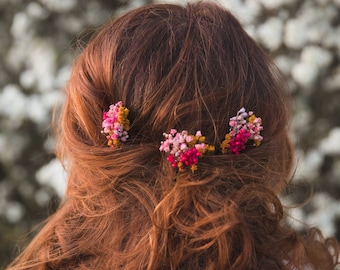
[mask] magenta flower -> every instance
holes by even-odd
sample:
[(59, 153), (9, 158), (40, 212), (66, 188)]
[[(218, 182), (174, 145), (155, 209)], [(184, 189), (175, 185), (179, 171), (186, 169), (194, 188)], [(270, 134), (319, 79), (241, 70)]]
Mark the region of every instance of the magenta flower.
[(202, 135), (200, 131), (197, 131), (195, 135), (190, 135), (185, 129), (179, 134), (176, 129), (171, 129), (169, 134), (165, 133), (163, 134), (166, 140), (161, 142), (161, 145), (159, 149), (161, 151), (169, 154), (167, 158), (173, 168), (178, 168), (183, 171), (185, 167), (189, 167), (194, 172), (197, 168), (198, 158), (202, 156), (206, 151), (214, 151), (214, 147), (204, 143), (205, 139)]
[(115, 104), (109, 105), (109, 111), (103, 113), (102, 129), (102, 133), (105, 134), (108, 141), (108, 146), (113, 147), (118, 146), (120, 142), (125, 142), (128, 138), (128, 131), (130, 127), (130, 123), (127, 117), (129, 112), (129, 110), (123, 106), (121, 100)]
[(225, 140), (221, 144), (222, 152), (226, 153), (230, 152), (238, 155), (242, 151), (246, 149), (246, 146), (249, 140), (252, 140), (254, 146), (259, 146), (264, 138), (259, 134), (263, 130), (262, 123), (262, 119), (256, 116), (252, 111), (246, 112), (245, 108), (241, 108), (238, 112), (236, 116), (232, 117), (229, 122), (230, 128), (229, 133), (225, 136)]

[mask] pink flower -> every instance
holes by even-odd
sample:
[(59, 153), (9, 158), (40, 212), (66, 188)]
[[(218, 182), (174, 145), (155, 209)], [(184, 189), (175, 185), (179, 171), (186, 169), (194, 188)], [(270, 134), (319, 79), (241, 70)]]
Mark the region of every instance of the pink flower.
[(246, 112), (245, 108), (242, 108), (238, 111), (236, 116), (230, 118), (229, 122), (230, 128), (228, 135), (221, 145), (222, 149), (222, 152), (230, 152), (236, 154), (240, 154), (240, 152), (246, 149), (246, 146), (249, 140), (254, 140), (253, 146), (258, 146), (263, 139), (260, 133), (263, 129), (262, 124), (262, 118), (256, 117), (253, 111)]
[(229, 151), (238, 155), (240, 152), (241, 151), (245, 150), (246, 146), (245, 145), (248, 140), (249, 136), (250, 138), (250, 133), (248, 133), (245, 129), (241, 129), (237, 134), (230, 142), (229, 147)]
[(162, 152), (168, 153), (167, 161), (169, 161), (172, 167), (182, 170), (186, 167), (190, 167), (192, 171), (195, 171), (197, 167), (196, 165), (198, 162), (198, 158), (202, 156), (204, 152), (208, 151), (212, 151), (213, 147), (211, 146), (207, 149), (208, 145), (204, 143), (205, 138), (202, 136), (201, 131), (197, 131), (195, 136), (191, 135), (185, 130), (179, 133), (176, 129), (171, 129), (169, 134), (162, 133), (166, 140), (161, 142), (159, 149)]
[(118, 146), (121, 141), (125, 142), (128, 138), (128, 132), (130, 123), (127, 117), (129, 110), (123, 106), (121, 100), (115, 104), (111, 104), (109, 107), (109, 111), (103, 112), (102, 131), (105, 134), (108, 141), (108, 146), (113, 147)]

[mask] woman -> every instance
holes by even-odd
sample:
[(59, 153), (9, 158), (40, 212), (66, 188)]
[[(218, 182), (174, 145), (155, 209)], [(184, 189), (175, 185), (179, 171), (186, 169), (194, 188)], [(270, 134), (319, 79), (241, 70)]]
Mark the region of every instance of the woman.
[(277, 196), (289, 183), (292, 177), (293, 148), (288, 137), (289, 113), (290, 108), (288, 91), (280, 73), (264, 53), (246, 33), (236, 19), (227, 11), (213, 3), (198, 2), (184, 6), (170, 5), (151, 5), (134, 10), (104, 25), (80, 55), (74, 65), (70, 80), (65, 88), (66, 100), (60, 121), (58, 155), (69, 174), (67, 195), (58, 209), (31, 243), (8, 269), (334, 269), (338, 262), (338, 245), (333, 238), (324, 240), (316, 228), (303, 237), (285, 225), (283, 208)]

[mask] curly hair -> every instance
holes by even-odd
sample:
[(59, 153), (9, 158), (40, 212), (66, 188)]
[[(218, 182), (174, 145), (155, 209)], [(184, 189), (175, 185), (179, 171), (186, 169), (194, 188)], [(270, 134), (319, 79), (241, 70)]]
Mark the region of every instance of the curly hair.
[[(334, 239), (324, 239), (318, 229), (313, 229), (306, 235), (300, 235), (285, 224), (285, 211), (278, 197), (281, 190), (288, 185), (292, 177), (293, 149), (288, 134), (290, 115), (290, 98), (285, 81), (275, 66), (230, 12), (213, 3), (199, 2), (183, 6), (163, 4), (145, 6), (129, 12), (109, 22), (99, 30), (76, 60), (70, 79), (65, 88), (66, 98), (59, 124), (57, 153), (69, 174), (67, 194), (56, 213), (52, 215), (32, 242), (8, 269), (238, 269), (334, 269), (338, 263), (339, 246)], [(200, 129), (210, 144), (218, 147), (228, 130), (228, 121), (242, 106), (252, 110), (262, 118), (264, 129), (262, 133), (264, 138), (260, 147), (252, 147), (238, 155), (226, 154), (217, 151), (200, 159), (198, 171), (176, 172), (159, 151), (162, 134), (172, 128), (185, 129), (192, 133)], [(108, 148), (101, 130), (102, 115), (109, 105), (121, 100), (130, 111), (129, 117), (131, 124), (128, 141), (117, 148)]]

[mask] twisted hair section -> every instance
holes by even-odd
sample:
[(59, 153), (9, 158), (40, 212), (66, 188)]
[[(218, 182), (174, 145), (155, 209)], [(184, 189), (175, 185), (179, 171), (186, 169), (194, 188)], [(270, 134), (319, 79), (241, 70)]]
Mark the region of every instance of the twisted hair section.
[[(151, 5), (137, 9), (109, 22), (101, 28), (75, 62), (70, 80), (65, 88), (66, 98), (58, 131), (58, 155), (69, 174), (67, 195), (56, 214), (52, 216), (32, 243), (9, 269), (133, 269), (291, 269), (309, 266), (313, 269), (333, 269), (338, 261), (338, 246), (333, 239), (323, 239), (319, 231), (313, 230), (307, 236), (301, 236), (284, 225), (284, 210), (276, 195), (290, 182), (293, 152), (288, 135), (290, 102), (286, 85), (280, 73), (264, 53), (247, 34), (236, 19), (226, 10), (213, 3), (200, 2), (184, 5)], [(176, 173), (158, 149), (163, 134), (172, 128), (194, 132), (200, 129), (206, 137), (206, 142), (218, 148), (229, 128), (228, 121), (242, 106), (252, 110), (263, 119), (262, 146), (250, 148), (240, 155), (223, 154), (218, 150), (200, 160), (199, 169), (193, 173), (189, 172)], [(129, 110), (130, 129), (128, 141), (115, 148), (107, 147), (106, 139), (101, 132), (102, 115), (109, 105), (121, 100)]]

